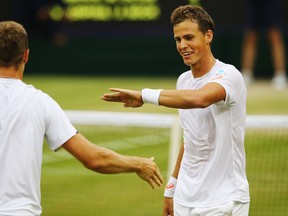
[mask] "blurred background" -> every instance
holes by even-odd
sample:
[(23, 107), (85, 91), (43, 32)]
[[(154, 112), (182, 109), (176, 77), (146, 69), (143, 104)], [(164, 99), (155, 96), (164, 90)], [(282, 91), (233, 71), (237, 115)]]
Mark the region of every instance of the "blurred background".
[[(176, 51), (170, 21), (170, 14), (176, 6), (187, 4), (200, 4), (208, 11), (215, 21), (216, 29), (212, 48), (216, 58), (234, 65), (240, 70), (241, 64), (241, 54), (245, 24), (245, 1), (239, 0), (230, 1), (220, 0), (216, 1), (202, 0), (179, 0), (175, 1), (157, 0), (8, 0), (0, 1), (0, 20), (16, 20), (22, 23), (28, 31), (30, 39), (30, 61), (27, 66), (26, 74), (38, 74), (109, 75), (157, 75), (176, 76), (187, 69)], [(262, 34), (259, 41), (259, 50), (255, 64), (255, 77), (264, 79), (273, 77), (273, 65), (269, 45), (265, 34)], [(288, 1), (281, 0), (281, 28), (286, 48), (288, 43)]]

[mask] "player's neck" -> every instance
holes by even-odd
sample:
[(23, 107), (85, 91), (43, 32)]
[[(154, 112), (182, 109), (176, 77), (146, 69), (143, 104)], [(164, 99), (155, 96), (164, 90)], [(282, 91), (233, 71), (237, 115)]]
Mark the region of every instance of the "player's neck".
[(204, 57), (195, 64), (191, 66), (191, 70), (193, 74), (193, 77), (198, 78), (196, 77), (201, 77), (210, 72), (211, 68), (212, 69), (216, 62), (216, 60), (212, 54), (207, 60), (207, 57), (204, 61)]
[(22, 80), (23, 76), (23, 71), (19, 70), (21, 69), (16, 70), (14, 66), (10, 67), (7, 68), (5, 67), (0, 67), (0, 78), (5, 78), (18, 79)]

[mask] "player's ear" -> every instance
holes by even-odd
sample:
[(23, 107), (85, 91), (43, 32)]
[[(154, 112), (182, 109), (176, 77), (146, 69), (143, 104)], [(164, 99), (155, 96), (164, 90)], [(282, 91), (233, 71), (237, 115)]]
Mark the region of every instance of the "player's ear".
[(29, 49), (28, 49), (24, 52), (23, 57), (23, 62), (25, 65), (28, 61), (29, 57)]
[(210, 30), (209, 29), (206, 33), (205, 38), (206, 38), (206, 42), (207, 44), (211, 44), (213, 39), (213, 32)]

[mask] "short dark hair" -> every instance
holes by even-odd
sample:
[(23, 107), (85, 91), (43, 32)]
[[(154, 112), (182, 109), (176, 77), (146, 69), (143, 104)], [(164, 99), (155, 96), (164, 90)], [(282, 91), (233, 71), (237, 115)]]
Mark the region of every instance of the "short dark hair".
[(214, 32), (214, 22), (212, 18), (210, 16), (203, 8), (199, 6), (186, 5), (184, 6), (180, 6), (178, 7), (172, 12), (171, 17), (171, 23), (174, 27), (175, 26), (184, 21), (188, 19), (192, 21), (197, 23), (199, 27), (199, 29), (203, 34), (210, 30)]
[(28, 49), (28, 36), (26, 31), (22, 25), (16, 22), (12, 21), (3, 21), (1, 22), (0, 23), (0, 66), (5, 67), (9, 67), (14, 66), (18, 68), (22, 60), (24, 52)]

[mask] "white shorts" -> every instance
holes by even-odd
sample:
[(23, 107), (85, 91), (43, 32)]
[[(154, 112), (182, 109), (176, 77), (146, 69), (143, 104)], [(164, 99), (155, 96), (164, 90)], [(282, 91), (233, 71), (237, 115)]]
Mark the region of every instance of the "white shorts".
[(231, 202), (225, 204), (212, 207), (203, 208), (195, 207), (197, 208), (190, 207), (186, 207), (178, 204), (174, 202), (174, 216), (248, 216), (249, 212), (249, 207), (250, 203), (246, 203), (236, 202), (231, 201)]

